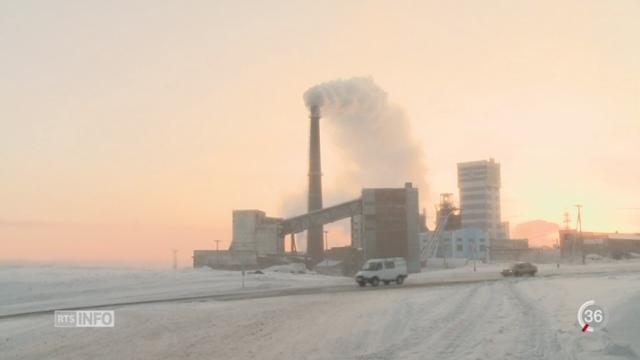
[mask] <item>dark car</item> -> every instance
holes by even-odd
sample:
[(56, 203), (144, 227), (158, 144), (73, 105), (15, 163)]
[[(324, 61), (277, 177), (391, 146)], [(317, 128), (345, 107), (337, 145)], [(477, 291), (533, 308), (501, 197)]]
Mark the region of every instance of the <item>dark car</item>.
[(537, 272), (537, 267), (531, 263), (524, 262), (520, 263), (516, 263), (509, 268), (505, 269), (500, 273), (505, 277), (510, 276), (515, 276), (517, 277), (526, 275), (530, 276), (534, 276)]

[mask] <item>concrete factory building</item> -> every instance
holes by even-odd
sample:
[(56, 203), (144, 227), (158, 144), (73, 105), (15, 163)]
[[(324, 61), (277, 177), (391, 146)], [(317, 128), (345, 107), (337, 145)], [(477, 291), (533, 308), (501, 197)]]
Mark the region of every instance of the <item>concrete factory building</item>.
[(491, 240), (509, 239), (508, 228), (508, 223), (501, 223), (500, 202), (500, 164), (496, 163), (494, 159), (459, 163), (458, 164), (458, 184), (460, 195), (461, 226), (464, 228), (476, 228), (486, 232)]
[(361, 241), (365, 259), (389, 257), (404, 257), (407, 261), (409, 272), (420, 272), (420, 241), (419, 234), (421, 230), (418, 197), (418, 189), (412, 187), (411, 183), (407, 183), (405, 188), (367, 189), (362, 190), (362, 216), (359, 229), (352, 229), (352, 232), (360, 233), (355, 237)]
[(284, 251), (284, 241), (279, 236), (281, 229), (282, 218), (275, 218), (267, 217), (263, 211), (257, 210), (233, 210), (233, 241), (229, 249), (235, 253), (254, 253), (260, 255), (269, 255), (282, 254)]

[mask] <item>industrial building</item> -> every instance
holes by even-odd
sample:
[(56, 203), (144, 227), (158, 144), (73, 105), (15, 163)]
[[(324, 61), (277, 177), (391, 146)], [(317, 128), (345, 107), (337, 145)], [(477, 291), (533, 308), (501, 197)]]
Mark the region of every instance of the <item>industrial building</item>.
[(284, 251), (284, 239), (279, 236), (281, 230), (280, 226), (283, 220), (282, 218), (275, 218), (267, 217), (263, 211), (257, 210), (233, 210), (233, 241), (229, 249), (234, 253), (245, 253), (249, 254), (253, 253), (259, 256), (282, 254)]
[(462, 228), (461, 217), (457, 207), (454, 202), (452, 193), (441, 193), (440, 196), (440, 201), (436, 209), (436, 226), (444, 226), (444, 230), (456, 230)]
[[(436, 257), (443, 258), (461, 258), (482, 260), (486, 260), (488, 255), (489, 239), (487, 233), (479, 229), (473, 228), (459, 229), (455, 230), (446, 230), (440, 233), (440, 241), (436, 253)], [(421, 234), (421, 243), (426, 245), (432, 233), (426, 232)], [(427, 262), (428, 258), (423, 258), (422, 261)]]
[(500, 240), (492, 240), (487, 253), (487, 261), (517, 261), (527, 259), (532, 250), (529, 246), (528, 239), (502, 239)]
[(565, 259), (579, 259), (586, 255), (593, 254), (614, 258), (635, 257), (640, 256), (640, 234), (605, 233), (597, 232), (582, 232), (571, 229), (559, 230), (559, 244), (561, 257)]
[[(326, 258), (323, 237), (323, 226), (329, 223), (349, 218), (351, 222), (351, 250), (344, 252), (349, 258), (367, 260), (371, 258), (390, 257), (405, 257), (410, 272), (420, 272), (421, 260), (434, 256), (488, 259), (492, 251), (501, 249), (495, 244), (508, 238), (508, 224), (500, 222), (500, 165), (492, 159), (458, 164), (458, 185), (460, 192), (460, 211), (453, 205), (452, 194), (443, 194), (437, 213), (437, 228), (429, 234), (426, 227), (426, 212), (419, 214), (418, 191), (410, 182), (399, 188), (365, 188), (357, 199), (328, 207), (323, 205), (320, 133), (320, 109), (318, 105), (309, 105), (309, 156), (307, 213), (290, 218), (270, 217), (262, 211), (254, 209), (233, 211), (233, 236), (230, 248), (224, 252), (205, 250), (194, 250), (194, 266), (257, 267), (279, 261), (301, 261), (293, 249), (289, 260), (285, 259), (285, 240), (287, 236), (291, 237), (291, 244), (295, 245), (295, 234), (307, 231), (307, 252), (303, 260), (312, 268)], [(520, 247), (515, 243), (509, 243), (505, 248)]]
[(487, 232), (481, 229), (473, 227), (462, 228), (459, 210), (455, 204), (451, 193), (444, 193), (440, 195), (440, 201), (436, 208), (436, 228), (432, 231), (425, 231), (420, 234), (422, 247), (425, 251), (421, 251), (421, 261), (426, 264), (429, 258), (456, 258), (479, 259), (484, 260), (487, 255), (487, 249), (489, 245), (489, 237)]
[(500, 203), (500, 164), (493, 159), (458, 163), (458, 185), (460, 193), (460, 207), (456, 206), (451, 193), (441, 193), (439, 204), (436, 208), (436, 228), (432, 231), (421, 232), (421, 260), (424, 264), (431, 258), (460, 258), (503, 261), (518, 260), (526, 256), (530, 250), (527, 239), (509, 239), (509, 233), (508, 222), (501, 222)]
[(362, 246), (365, 259), (387, 257), (402, 257), (406, 259), (409, 272), (420, 272), (420, 262), (419, 255), (420, 251), (419, 234), (421, 229), (417, 188), (413, 188), (411, 183), (407, 183), (404, 188), (366, 189), (362, 190), (362, 218), (360, 229), (355, 229), (361, 233), (356, 237), (362, 239)]
[[(232, 265), (255, 266), (264, 262), (265, 257), (273, 259), (284, 254), (284, 242), (287, 237), (343, 219), (351, 218), (352, 230), (352, 248), (361, 250), (364, 260), (380, 257), (404, 257), (407, 261), (410, 272), (420, 272), (420, 252), (419, 235), (421, 229), (418, 198), (418, 189), (413, 187), (411, 183), (406, 183), (404, 188), (385, 188), (363, 189), (360, 198), (286, 219), (266, 216), (261, 210), (233, 210), (233, 237), (229, 252)], [(194, 266), (211, 266), (219, 255), (214, 251), (198, 251), (194, 252)], [(311, 265), (319, 263), (310, 259)]]
[(242, 263), (242, 259), (233, 259), (231, 251), (205, 250), (195, 250), (193, 257), (193, 263), (194, 267), (199, 267), (208, 266), (214, 268), (232, 268), (235, 264), (239, 265)]
[[(321, 262), (326, 256), (323, 244), (323, 225), (343, 219), (351, 218), (352, 240), (351, 248), (362, 253), (364, 260), (377, 257), (404, 257), (407, 261), (409, 272), (420, 272), (420, 251), (419, 232), (425, 229), (424, 218), (419, 214), (418, 189), (407, 183), (402, 188), (384, 188), (362, 189), (361, 197), (344, 203), (328, 207), (323, 207), (320, 135), (320, 108), (313, 104), (309, 108), (310, 129), (309, 138), (308, 204), (307, 213), (286, 219), (268, 216), (261, 210), (233, 210), (233, 239), (227, 255), (223, 256), (218, 252), (203, 250), (194, 250), (194, 266), (208, 266), (225, 262), (230, 266), (258, 266), (267, 259), (276, 259), (284, 255), (284, 243), (287, 236), (291, 237), (291, 243), (295, 244), (294, 237), (296, 233), (307, 232), (307, 252), (304, 259), (310, 267)], [(351, 259), (358, 258), (351, 250), (343, 252)]]
[(501, 222), (500, 201), (500, 164), (493, 159), (486, 160), (458, 163), (458, 184), (460, 196), (460, 206), (461, 226), (464, 228), (476, 228), (487, 232), (491, 240), (509, 239), (508, 223)]

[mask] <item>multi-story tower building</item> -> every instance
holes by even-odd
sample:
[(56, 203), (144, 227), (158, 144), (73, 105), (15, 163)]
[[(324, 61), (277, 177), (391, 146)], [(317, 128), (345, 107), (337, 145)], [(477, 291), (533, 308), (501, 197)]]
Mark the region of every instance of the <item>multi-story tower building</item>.
[(486, 232), (491, 240), (499, 240), (508, 238), (508, 224), (501, 222), (500, 203), (500, 164), (496, 163), (494, 159), (486, 160), (458, 163), (458, 185), (460, 193), (461, 222), (463, 228), (476, 228)]

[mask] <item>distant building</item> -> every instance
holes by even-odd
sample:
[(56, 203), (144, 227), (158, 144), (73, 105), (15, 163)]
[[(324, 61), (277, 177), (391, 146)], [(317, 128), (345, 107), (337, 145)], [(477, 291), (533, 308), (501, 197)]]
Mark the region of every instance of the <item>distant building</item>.
[(420, 243), (419, 234), (422, 227), (420, 222), (418, 189), (413, 187), (411, 183), (406, 183), (404, 188), (375, 188), (362, 190), (362, 216), (359, 229), (354, 230), (361, 233), (353, 238), (360, 239), (365, 259), (387, 257), (402, 257), (406, 259), (408, 267), (410, 273), (420, 272)]
[(233, 210), (233, 238), (230, 249), (233, 253), (239, 253), (254, 254), (254, 256), (275, 255), (284, 253), (284, 239), (280, 235), (281, 224), (283, 219), (277, 218), (267, 217), (263, 211), (257, 210)]
[(494, 159), (459, 163), (458, 164), (458, 185), (460, 193), (460, 206), (461, 224), (463, 228), (476, 228), (481, 230), (487, 232), (490, 240), (500, 240), (509, 238), (508, 229), (508, 223), (501, 222), (500, 201), (500, 164), (496, 163)]
[[(465, 228), (467, 229), (449, 230), (443, 231), (440, 235), (440, 239), (437, 251), (436, 256), (440, 258), (460, 258), (484, 260), (487, 258), (487, 252), (489, 245), (489, 238), (486, 232), (476, 228)], [(428, 241), (430, 237), (433, 236), (433, 232), (421, 233), (421, 241), (424, 247)], [(420, 259), (426, 261), (429, 259)]]
[[(420, 258), (419, 233), (426, 228), (423, 217), (419, 215), (419, 202), (418, 189), (406, 182), (404, 187), (396, 188), (363, 188), (361, 197), (345, 202), (313, 211), (286, 219), (266, 216), (265, 212), (258, 210), (233, 210), (233, 238), (227, 254), (203, 250), (194, 250), (194, 266), (262, 267), (287, 261), (286, 257), (299, 257), (299, 254), (285, 254), (284, 244), (285, 238), (313, 228), (344, 219), (351, 219), (352, 229), (352, 247), (345, 249), (351, 255), (343, 257), (340, 261), (349, 260), (348, 271), (352, 272), (363, 259), (386, 257), (405, 257), (409, 272), (420, 272)], [(306, 264), (312, 267), (319, 263), (310, 258)]]
[(193, 268), (208, 266), (214, 268), (222, 268), (231, 266), (236, 264), (230, 252), (226, 250), (221, 251), (211, 250), (194, 250), (193, 261)]
[(559, 230), (559, 241), (561, 256), (564, 258), (573, 258), (580, 259), (584, 255), (595, 254), (612, 258), (635, 257), (640, 256), (640, 234), (605, 233), (591, 232), (579, 232), (575, 230)]
[(467, 228), (451, 231), (446, 231), (441, 242), (442, 246), (440, 256), (443, 257), (465, 258), (470, 259), (484, 259), (486, 256), (486, 250), (489, 243), (488, 233), (476, 228)]
[(488, 252), (487, 259), (491, 261), (517, 261), (526, 259), (530, 254), (532, 250), (529, 246), (528, 239), (502, 239), (500, 240), (492, 240)]

